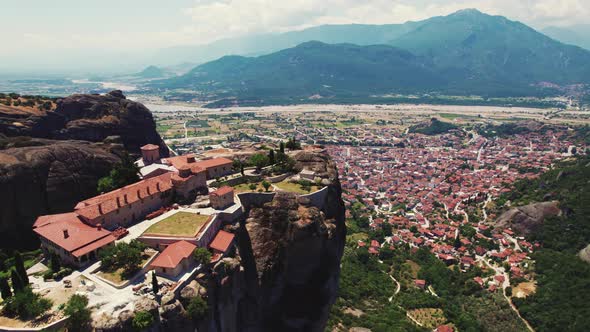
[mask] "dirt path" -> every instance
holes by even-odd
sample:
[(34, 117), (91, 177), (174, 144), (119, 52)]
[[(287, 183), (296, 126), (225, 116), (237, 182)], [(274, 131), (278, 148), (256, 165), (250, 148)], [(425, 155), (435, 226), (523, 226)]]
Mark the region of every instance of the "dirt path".
[(525, 324), (527, 328), (530, 332), (535, 332), (535, 331), (528, 321), (522, 317), (519, 311), (516, 307), (512, 302), (510, 298), (506, 295), (505, 289), (503, 289), (503, 294), (509, 304), (512, 309), (517, 315)]
[(401, 286), (399, 282), (390, 274), (388, 274), (388, 275), (396, 285), (396, 289), (393, 295), (388, 299), (390, 303), (391, 302), (392, 302), (394, 296), (398, 294), (400, 292)]

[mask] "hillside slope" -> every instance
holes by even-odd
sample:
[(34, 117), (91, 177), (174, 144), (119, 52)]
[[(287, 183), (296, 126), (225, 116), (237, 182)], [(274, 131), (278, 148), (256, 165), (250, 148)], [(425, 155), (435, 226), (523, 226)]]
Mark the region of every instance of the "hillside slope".
[[(323, 36), (323, 41), (334, 42), (344, 40), (358, 42), (362, 46), (349, 44), (325, 44), (317, 41), (304, 43), (292, 48), (257, 57), (228, 56), (199, 66), (183, 76), (153, 83), (152, 87), (159, 89), (190, 89), (204, 99), (235, 97), (248, 100), (279, 99), (292, 101), (319, 97), (368, 97), (375, 95), (427, 93), (431, 94), (476, 95), (487, 97), (537, 96), (560, 95), (567, 90), (587, 90), (590, 82), (590, 51), (558, 42), (521, 23), (509, 20), (503, 17), (486, 15), (476, 10), (464, 10), (444, 17), (436, 17), (420, 22), (402, 25), (388, 31), (380, 31), (386, 27), (363, 26), (337, 39), (329, 30), (346, 32), (349, 27), (323, 27), (325, 35), (310, 33), (306, 36)], [(371, 41), (380, 42), (390, 37), (389, 46), (363, 44), (372, 29), (378, 30)]]
[(545, 81), (560, 84), (587, 83), (590, 70), (590, 52), (578, 47), (562, 44), (519, 22), (512, 21), (500, 16), (491, 16), (475, 10), (463, 10), (445, 17), (437, 17), (429, 19), (416, 29), (391, 41), (391, 45), (405, 49), (418, 55), (430, 57), (435, 65), (440, 68), (453, 68), (469, 72), (468, 81), (454, 81), (458, 88), (464, 88), (466, 84), (480, 84), (481, 88), (492, 89), (494, 83), (505, 83), (510, 86), (525, 86)]
[(178, 78), (157, 82), (156, 86), (172, 88), (188, 87), (202, 91), (237, 93), (242, 96), (256, 96), (260, 97), (281, 95), (286, 96), (336, 95), (365, 95), (398, 91), (412, 91), (430, 89), (445, 83), (445, 78), (430, 70), (424, 59), (417, 57), (406, 51), (383, 45), (369, 46), (363, 47), (350, 44), (331, 45), (318, 42), (308, 42), (292, 48), (268, 55), (252, 58), (230, 56), (199, 66), (190, 72)]
[(296, 46), (309, 41), (318, 41), (331, 44), (346, 43), (361, 45), (367, 45), (384, 44), (410, 31), (421, 24), (421, 22), (408, 22), (403, 24), (370, 25), (358, 24), (323, 25), (297, 31), (293, 31), (277, 34), (263, 34), (219, 40), (205, 45), (180, 46), (159, 50), (151, 60), (154, 64), (173, 65), (183, 62), (203, 63), (215, 60), (226, 55), (256, 56), (268, 54)]
[(581, 156), (578, 160), (567, 162), (544, 174), (538, 179), (521, 181), (515, 184), (513, 191), (505, 196), (515, 205), (523, 205), (533, 202), (558, 201), (562, 212), (561, 216), (546, 217), (541, 224), (530, 230), (529, 239), (539, 241), (542, 247), (533, 254), (537, 285), (537, 292), (524, 299), (513, 298), (513, 301), (525, 319), (530, 322), (537, 331), (583, 331), (590, 323), (590, 293), (582, 290), (590, 289), (590, 264), (579, 258), (579, 252), (590, 244), (590, 175), (590, 158)]

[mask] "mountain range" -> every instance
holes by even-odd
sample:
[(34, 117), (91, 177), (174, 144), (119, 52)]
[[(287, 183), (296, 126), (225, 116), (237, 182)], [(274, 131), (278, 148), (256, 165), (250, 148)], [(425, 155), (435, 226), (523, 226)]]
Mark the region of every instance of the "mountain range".
[(257, 48), (258, 52), (318, 36), (319, 41), (307, 42), (269, 54), (252, 57), (228, 56), (201, 65), (181, 76), (152, 83), (158, 89), (190, 89), (202, 92), (210, 97), (267, 98), (307, 98), (385, 95), (404, 93), (429, 93), (467, 95), (474, 94), (491, 97), (514, 96), (542, 96), (563, 93), (559, 89), (569, 85), (590, 83), (590, 51), (559, 42), (521, 23), (499, 16), (492, 16), (470, 8), (453, 14), (400, 25), (369, 26), (359, 25), (320, 27), (296, 33), (284, 34), (273, 43), (268, 39)]

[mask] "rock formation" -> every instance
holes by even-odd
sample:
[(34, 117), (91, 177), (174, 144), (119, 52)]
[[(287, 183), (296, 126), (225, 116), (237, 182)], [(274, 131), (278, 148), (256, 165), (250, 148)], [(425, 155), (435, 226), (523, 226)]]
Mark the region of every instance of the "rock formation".
[(140, 103), (127, 100), (121, 92), (116, 90), (104, 95), (91, 95), (77, 94), (61, 99), (51, 100), (50, 107), (0, 105), (0, 189), (0, 230), (4, 236), (6, 246), (20, 248), (31, 246), (35, 243), (30, 226), (39, 215), (71, 211), (77, 202), (97, 194), (96, 190), (98, 179), (108, 174), (125, 151), (138, 154), (141, 146), (150, 143), (160, 145), (161, 156), (169, 156), (168, 150), (158, 133), (151, 112)]
[(545, 218), (558, 215), (562, 212), (559, 207), (559, 202), (555, 201), (535, 203), (524, 206), (513, 208), (505, 212), (499, 216), (496, 222), (496, 227), (501, 228), (511, 227), (519, 234), (525, 236), (537, 230), (542, 224)]
[(3, 247), (12, 247), (19, 248), (34, 243), (31, 230), (32, 223), (39, 215), (71, 211), (75, 204), (82, 199), (90, 197), (96, 194), (97, 183), (98, 179), (108, 174), (115, 163), (119, 161), (124, 148), (115, 145), (77, 141), (60, 141), (37, 139), (32, 139), (25, 142), (30, 146), (0, 150), (0, 210), (0, 232), (3, 236)]
[[(331, 306), (337, 297), (341, 259), (345, 243), (345, 211), (335, 165), (324, 152), (304, 152), (294, 155), (297, 169), (305, 168), (313, 170), (327, 185), (327, 193), (320, 204), (312, 206), (311, 201), (290, 193), (277, 193), (272, 200), (256, 205), (246, 206), (244, 218), (236, 225), (228, 225), (225, 229), (236, 233), (237, 251), (234, 257), (227, 257), (216, 263), (207, 274), (200, 274), (180, 291), (177, 299), (162, 297), (159, 309), (159, 322), (150, 330), (157, 331), (254, 332), (279, 331), (324, 331)], [(92, 325), (99, 331), (125, 331), (131, 313), (124, 310), (109, 316), (99, 317)], [(209, 309), (206, 318), (194, 323), (187, 315), (187, 306), (193, 296), (199, 296), (207, 300)], [(135, 302), (135, 311), (139, 310)]]
[(127, 99), (119, 89), (104, 95), (84, 94), (77, 94), (56, 100), (56, 108), (52, 110), (41, 110), (34, 107), (13, 107), (1, 106), (0, 111), (0, 134), (10, 137), (21, 136), (62, 140), (81, 140), (93, 142), (101, 142), (112, 136), (119, 136), (127, 151), (138, 154), (141, 146), (149, 143), (159, 145), (161, 149), (161, 156), (168, 156), (169, 152), (156, 130), (156, 126), (151, 113), (144, 105)]
[(240, 261), (223, 261), (221, 266), (216, 266), (210, 294), (214, 308), (210, 331), (323, 331), (329, 314), (329, 310), (336, 298), (338, 285), (341, 258), (345, 242), (344, 204), (341, 198), (341, 190), (335, 166), (326, 154), (306, 152), (301, 152), (294, 156), (298, 168), (307, 167), (329, 183), (322, 208), (307, 205), (308, 201), (289, 193), (278, 193), (271, 202), (247, 209), (246, 216), (237, 232)]

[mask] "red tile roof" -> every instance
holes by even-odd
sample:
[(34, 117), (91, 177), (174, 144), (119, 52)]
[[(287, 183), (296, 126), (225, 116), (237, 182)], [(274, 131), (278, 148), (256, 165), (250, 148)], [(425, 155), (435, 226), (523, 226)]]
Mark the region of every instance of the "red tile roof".
[(65, 219), (68, 219), (77, 218), (77, 214), (74, 212), (71, 212), (67, 213), (41, 216), (37, 218), (33, 225), (33, 228), (39, 227), (48, 224)]
[(186, 241), (179, 241), (170, 245), (163, 250), (151, 264), (152, 267), (175, 268), (184, 259), (190, 257), (196, 248), (196, 246)]
[[(98, 241), (110, 236), (110, 232), (104, 229), (99, 229), (86, 224), (80, 220), (79, 216), (75, 213), (68, 213), (64, 214), (51, 216), (44, 216), (42, 220), (52, 220), (48, 223), (46, 222), (41, 225), (34, 228), (33, 231), (69, 252), (77, 251)], [(67, 238), (64, 232), (67, 232)]]
[(74, 251), (71, 253), (76, 257), (80, 257), (95, 250), (103, 247), (111, 243), (115, 242), (116, 238), (116, 237), (111, 234), (110, 234), (105, 237), (89, 244)]
[(172, 188), (171, 179), (172, 173), (165, 173), (158, 176), (143, 180), (119, 189), (88, 199), (77, 204), (75, 208), (77, 213), (81, 216), (91, 220), (95, 219), (102, 215), (107, 214), (120, 208), (120, 206), (124, 206), (159, 193), (168, 191)]
[(233, 195), (233, 188), (228, 186), (224, 186), (210, 193), (210, 195), (217, 196), (223, 196), (227, 194), (232, 193)]
[(189, 161), (194, 159), (194, 155), (186, 155), (184, 156), (179, 156), (167, 158), (166, 159), (167, 162), (174, 167), (179, 170), (182, 168), (189, 167), (193, 173), (203, 172), (209, 168), (223, 166), (230, 166), (234, 163), (232, 160), (225, 158), (217, 158), (200, 161)]
[(452, 326), (448, 325), (442, 325), (438, 327), (437, 327), (435, 331), (438, 332), (453, 332), (454, 330)]
[(197, 166), (207, 169), (209, 168), (223, 166), (233, 165), (233, 161), (229, 159), (225, 158), (213, 158), (215, 159), (210, 159), (196, 162)]
[(223, 252), (226, 252), (233, 241), (234, 239), (234, 234), (221, 230), (220, 230), (215, 237), (209, 246), (213, 249)]

